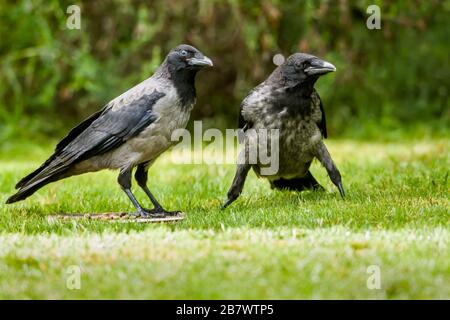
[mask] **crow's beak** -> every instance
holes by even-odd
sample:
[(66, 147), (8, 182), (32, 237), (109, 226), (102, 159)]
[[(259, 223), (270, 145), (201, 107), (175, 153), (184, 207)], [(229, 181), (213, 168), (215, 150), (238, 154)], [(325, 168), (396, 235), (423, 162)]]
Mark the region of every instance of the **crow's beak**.
[(328, 62), (318, 59), (316, 59), (312, 61), (310, 66), (304, 70), (309, 75), (320, 75), (336, 71), (336, 67), (332, 64)]
[(189, 65), (193, 66), (204, 67), (210, 66), (211, 68), (213, 65), (213, 63), (211, 59), (205, 56), (200, 56), (202, 57), (194, 57), (187, 60)]

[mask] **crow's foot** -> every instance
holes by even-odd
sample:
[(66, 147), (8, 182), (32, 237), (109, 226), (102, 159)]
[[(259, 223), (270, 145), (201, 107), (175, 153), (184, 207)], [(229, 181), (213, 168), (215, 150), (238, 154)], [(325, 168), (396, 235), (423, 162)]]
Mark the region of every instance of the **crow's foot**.
[(161, 218), (178, 216), (182, 212), (180, 211), (167, 211), (162, 208), (156, 208), (152, 209), (144, 209), (140, 212), (136, 213), (140, 216), (146, 218)]
[(345, 194), (343, 186), (341, 182), (340, 181), (337, 185), (339, 192), (343, 200), (344, 198), (345, 200)]

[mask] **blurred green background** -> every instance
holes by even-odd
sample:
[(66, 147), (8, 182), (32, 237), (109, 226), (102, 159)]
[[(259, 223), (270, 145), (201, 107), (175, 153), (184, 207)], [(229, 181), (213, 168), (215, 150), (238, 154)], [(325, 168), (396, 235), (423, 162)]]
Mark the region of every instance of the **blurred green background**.
[[(122, 0), (108, 1), (57, 1), (53, 0), (11, 1), (0, 0), (0, 141), (4, 143), (19, 139), (34, 140), (47, 137), (57, 138), (82, 119), (100, 108), (108, 101), (151, 75), (171, 48), (180, 43), (188, 43), (197, 47), (214, 60), (215, 68), (202, 72), (197, 79), (198, 100), (191, 119), (205, 121), (205, 127), (235, 128), (240, 102), (253, 87), (265, 79), (275, 67), (271, 59), (279, 52), (286, 56), (299, 51), (312, 53), (335, 64), (338, 70), (335, 74), (320, 79), (317, 85), (326, 109), (330, 136), (385, 140), (408, 137), (419, 138), (449, 135), (450, 113), (448, 100), (450, 75), (449, 56), (450, 29), (449, 25), (450, 1), (324, 1), (248, 1), (226, 0), (181, 1), (167, 0), (145, 1)], [(71, 3), (81, 6), (81, 30), (69, 30), (66, 26), (67, 16), (66, 9)], [(381, 7), (381, 30), (370, 30), (366, 27), (367, 7), (375, 3)]]

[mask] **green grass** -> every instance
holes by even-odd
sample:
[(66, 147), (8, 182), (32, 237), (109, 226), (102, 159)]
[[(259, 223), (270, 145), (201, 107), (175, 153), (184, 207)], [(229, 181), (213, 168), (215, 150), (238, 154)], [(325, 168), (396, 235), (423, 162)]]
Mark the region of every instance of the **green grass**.
[[(186, 213), (186, 219), (179, 223), (167, 225), (88, 221), (61, 221), (49, 223), (46, 216), (53, 213), (99, 212), (133, 210), (116, 182), (116, 172), (103, 172), (75, 177), (48, 186), (24, 202), (7, 206), (0, 204), (0, 298), (226, 298), (274, 298), (351, 298), (374, 299), (411, 298), (450, 299), (450, 221), (449, 174), (450, 160), (448, 139), (375, 143), (355, 141), (327, 141), (330, 151), (342, 174), (347, 197), (343, 202), (321, 167), (315, 162), (312, 171), (328, 192), (305, 192), (301, 193), (272, 191), (267, 183), (250, 174), (243, 194), (229, 209), (220, 212), (219, 207), (233, 178), (234, 165), (174, 165), (167, 154), (150, 170), (150, 187), (167, 209), (180, 209)], [(15, 182), (42, 162), (51, 150), (33, 145), (20, 146), (4, 145), (0, 158), (0, 198), (2, 202), (12, 193)], [(69, 290), (66, 285), (68, 267), (75, 264), (81, 268), (81, 290)], [(381, 273), (381, 289), (369, 290), (367, 268), (372, 265), (379, 266)], [(145, 203), (145, 195), (136, 189), (139, 199)]]

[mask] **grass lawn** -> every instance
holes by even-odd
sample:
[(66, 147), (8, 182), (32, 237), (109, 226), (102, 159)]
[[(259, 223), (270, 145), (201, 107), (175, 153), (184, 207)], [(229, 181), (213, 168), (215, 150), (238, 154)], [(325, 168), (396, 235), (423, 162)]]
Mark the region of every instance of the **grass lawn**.
[[(61, 221), (49, 223), (46, 216), (53, 213), (99, 212), (132, 210), (131, 205), (116, 183), (116, 172), (103, 172), (76, 177), (49, 185), (24, 202), (7, 206), (3, 205), (18, 179), (39, 165), (50, 152), (50, 148), (5, 146), (0, 154), (0, 293), (0, 299), (21, 298), (141, 298), (225, 299), (238, 298), (250, 299), (331, 298), (389, 299), (396, 298), (450, 298), (450, 236), (449, 139), (412, 141), (401, 143), (378, 143), (343, 140), (326, 142), (342, 174), (347, 197), (343, 202), (318, 162), (313, 165), (313, 173), (326, 188), (327, 192), (288, 192), (272, 191), (266, 181), (259, 180), (251, 172), (241, 197), (225, 211), (218, 210), (234, 175), (234, 165), (173, 165), (168, 155), (163, 156), (150, 171), (150, 187), (166, 208), (186, 211), (186, 219), (179, 223), (165, 225), (90, 221)], [(74, 265), (80, 267), (80, 290), (70, 290), (66, 284), (74, 277), (70, 273)], [(366, 282), (374, 277), (367, 269), (379, 268), (381, 289), (369, 289)], [(144, 194), (135, 188), (141, 202), (146, 203)]]

